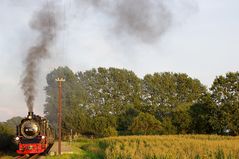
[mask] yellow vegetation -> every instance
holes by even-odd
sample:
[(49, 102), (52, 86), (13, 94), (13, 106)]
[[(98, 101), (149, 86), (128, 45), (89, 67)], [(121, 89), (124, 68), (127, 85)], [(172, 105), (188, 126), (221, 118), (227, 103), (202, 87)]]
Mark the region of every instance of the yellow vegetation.
[(106, 159), (225, 159), (239, 159), (239, 137), (220, 136), (214, 135), (163, 135), (161, 136), (132, 136), (116, 137), (112, 137), (106, 138), (99, 140), (99, 146), (104, 149), (104, 155)]

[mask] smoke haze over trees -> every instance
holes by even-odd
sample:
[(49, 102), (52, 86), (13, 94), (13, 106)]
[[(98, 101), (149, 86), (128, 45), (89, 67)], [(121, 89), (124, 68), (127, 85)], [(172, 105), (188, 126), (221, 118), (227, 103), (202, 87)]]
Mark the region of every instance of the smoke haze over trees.
[[(224, 134), (227, 132), (234, 135), (239, 133), (238, 118), (238, 113), (239, 76), (238, 72), (227, 73), (226, 77), (220, 76), (216, 78), (210, 92), (203, 86), (199, 80), (193, 79), (185, 74), (164, 72), (165, 73), (156, 73), (152, 75), (148, 74), (142, 79), (138, 78), (132, 71), (114, 68), (100, 68), (82, 72), (74, 73), (67, 67), (59, 67), (48, 74), (47, 79), (48, 85), (45, 90), (47, 95), (46, 104), (44, 108), (46, 117), (56, 126), (57, 118), (57, 84), (54, 79), (60, 76), (66, 79), (63, 85), (63, 131), (65, 135), (69, 135), (69, 130), (86, 135), (92, 135), (100, 137), (121, 134), (178, 134), (193, 133)], [(225, 99), (219, 102), (217, 101), (222, 98), (222, 94)]]

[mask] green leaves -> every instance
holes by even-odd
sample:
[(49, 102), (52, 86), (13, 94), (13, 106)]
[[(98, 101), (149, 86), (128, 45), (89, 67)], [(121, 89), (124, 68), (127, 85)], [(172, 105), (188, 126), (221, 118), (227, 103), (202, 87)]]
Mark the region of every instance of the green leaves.
[(137, 116), (138, 116), (139, 112), (139, 110), (135, 109), (132, 105), (128, 107), (125, 112), (121, 114), (118, 116), (117, 125), (117, 130), (121, 132), (123, 134), (127, 134), (128, 132), (129, 127), (132, 123), (134, 118)]
[(98, 68), (97, 70), (95, 69), (90, 70), (83, 73), (82, 72), (78, 73), (78, 78), (84, 87), (88, 95), (88, 99), (85, 106), (91, 109), (91, 113), (92, 111), (96, 114), (90, 114), (92, 115), (100, 115), (119, 114), (125, 111), (125, 105), (131, 104), (136, 107), (140, 105), (140, 80), (133, 72), (122, 69), (111, 68), (107, 69), (103, 68)]
[(224, 134), (226, 130), (230, 132), (230, 134), (236, 135), (239, 134), (239, 82), (239, 72), (228, 72), (225, 77), (223, 76), (219, 76), (215, 79), (211, 88), (210, 89), (212, 93), (211, 96), (212, 100), (214, 101), (216, 106), (215, 109), (215, 120), (211, 120), (215, 123), (214, 126), (218, 132), (219, 133)]
[(63, 92), (62, 96), (62, 100), (63, 122), (63, 128), (64, 128), (63, 132), (67, 132), (74, 127), (79, 128), (79, 124), (73, 122), (78, 122), (78, 113), (81, 112), (80, 104), (85, 102), (86, 95), (82, 85), (78, 81), (77, 76), (67, 67), (57, 67), (59, 68), (53, 70), (52, 72), (47, 75), (47, 83), (48, 85), (45, 89), (47, 97), (46, 98), (46, 103), (44, 106), (44, 112), (46, 116), (52, 124), (56, 127), (57, 123), (58, 100), (58, 87), (57, 82), (54, 80), (59, 77), (65, 79), (65, 83), (64, 81), (62, 85)]
[(16, 149), (16, 143), (14, 141), (15, 132), (13, 128), (12, 127), (7, 124), (9, 123), (0, 123), (0, 144), (1, 142), (0, 147), (0, 151), (5, 151), (3, 152), (14, 150)]
[(114, 135), (117, 134), (116, 129), (120, 134), (139, 133), (147, 134), (158, 133), (168, 134), (181, 133), (219, 133), (223, 134), (225, 130), (229, 130), (234, 135), (239, 133), (239, 77), (238, 72), (234, 73), (227, 73), (225, 77), (221, 76), (216, 77), (209, 93), (204, 85), (197, 79), (193, 79), (186, 74), (182, 73), (172, 73), (168, 72), (151, 74), (146, 75), (143, 79), (138, 78), (134, 72), (125, 69), (109, 68), (99, 68), (90, 70), (83, 72), (74, 73), (67, 67), (59, 67), (47, 75), (47, 80), (48, 86), (45, 88), (47, 97), (45, 107), (45, 115), (52, 123), (56, 125), (57, 117), (58, 93), (57, 84), (54, 79), (61, 76), (67, 80), (63, 83), (63, 131), (66, 135), (71, 128), (75, 133), (88, 134), (102, 137), (110, 134)]
[(228, 134), (235, 135), (239, 134), (239, 77), (239, 72), (232, 73), (234, 72), (230, 72), (223, 76), (219, 76), (214, 80), (213, 84), (210, 89), (211, 90), (210, 94), (205, 95), (200, 98), (199, 102), (192, 106), (191, 111), (193, 117), (193, 124), (194, 126), (198, 125), (198, 128), (194, 127), (194, 130), (199, 133), (207, 133)]
[(153, 75), (146, 75), (144, 78), (142, 86), (143, 93), (142, 94), (143, 101), (146, 108), (144, 110), (150, 113), (155, 115), (158, 119), (162, 119), (163, 118), (179, 105), (183, 103), (189, 103), (196, 102), (197, 100), (201, 95), (206, 93), (206, 88), (198, 80), (190, 78), (185, 74), (165, 72), (166, 73), (156, 73)]
[(192, 120), (192, 118), (189, 112), (189, 108), (191, 107), (191, 103), (183, 103), (179, 105), (178, 105), (176, 109), (172, 111), (172, 123), (175, 127), (176, 129), (178, 134), (185, 134), (190, 132), (190, 127)]
[(129, 128), (130, 131), (135, 134), (142, 134), (146, 135), (153, 134), (158, 134), (161, 129), (161, 122), (157, 120), (154, 116), (148, 113), (143, 113), (141, 112), (138, 116), (134, 118), (132, 124)]

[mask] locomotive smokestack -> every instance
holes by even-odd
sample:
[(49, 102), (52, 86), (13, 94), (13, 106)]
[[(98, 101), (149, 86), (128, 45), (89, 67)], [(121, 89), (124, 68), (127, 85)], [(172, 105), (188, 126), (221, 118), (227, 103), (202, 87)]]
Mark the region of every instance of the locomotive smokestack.
[(28, 119), (32, 119), (34, 114), (32, 113), (34, 112), (28, 112), (28, 116), (27, 117)]

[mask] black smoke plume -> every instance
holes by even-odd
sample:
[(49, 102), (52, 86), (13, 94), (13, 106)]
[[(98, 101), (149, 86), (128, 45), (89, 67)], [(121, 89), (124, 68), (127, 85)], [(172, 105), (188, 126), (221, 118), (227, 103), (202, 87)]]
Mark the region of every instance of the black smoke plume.
[(57, 13), (57, 9), (55, 5), (52, 3), (48, 3), (44, 5), (43, 6), (39, 11), (34, 14), (30, 23), (30, 25), (31, 29), (32, 29), (38, 33), (37, 41), (30, 47), (27, 53), (27, 55), (24, 61), (25, 69), (23, 73), (23, 77), (21, 81), (22, 86), (21, 87), (24, 92), (26, 103), (29, 110), (29, 112), (33, 112), (33, 108), (36, 91), (36, 88), (37, 76), (39, 73), (39, 66), (42, 59), (49, 58), (50, 56), (50, 50), (49, 52), (50, 47), (53, 43), (55, 38), (56, 38), (58, 26), (59, 22), (57, 17), (59, 17)]
[(94, 8), (108, 15), (112, 18), (113, 22), (113, 30), (117, 36), (121, 35), (126, 36), (124, 35), (128, 35), (131, 37), (135, 38), (144, 42), (150, 43), (155, 41), (159, 38), (168, 30), (172, 23), (172, 13), (168, 6), (166, 5), (164, 0), (86, 0), (76, 0), (80, 6), (89, 6)]

